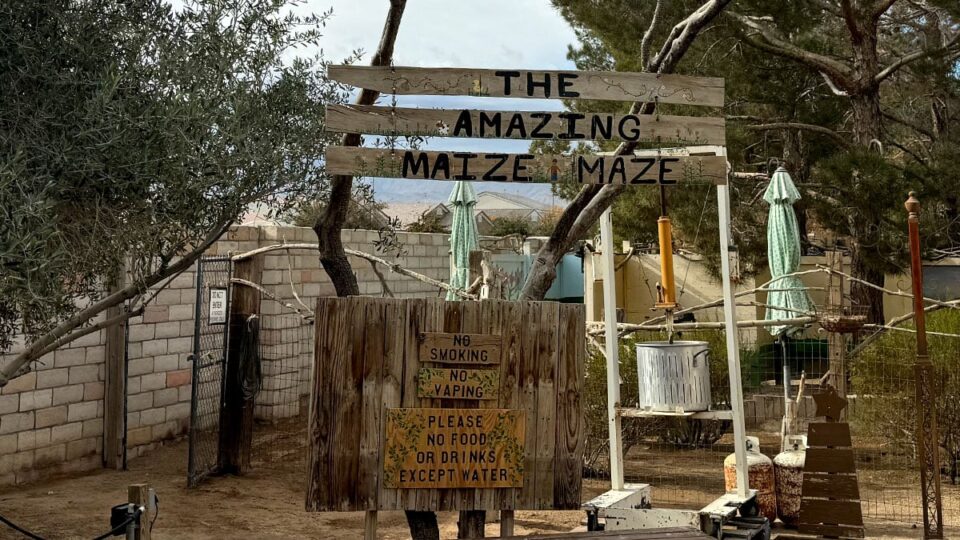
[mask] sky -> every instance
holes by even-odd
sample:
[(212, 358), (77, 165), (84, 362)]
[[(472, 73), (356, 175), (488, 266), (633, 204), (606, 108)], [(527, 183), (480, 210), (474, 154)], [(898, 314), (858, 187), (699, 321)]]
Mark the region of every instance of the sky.
[[(481, 1), (409, 0), (403, 15), (394, 52), (394, 66), (544, 69), (573, 69), (573, 65), (566, 57), (568, 46), (577, 42), (574, 32), (547, 0), (487, 0)], [(327, 61), (340, 62), (358, 48), (365, 52), (359, 64), (367, 64), (379, 41), (389, 2), (385, 0), (308, 0), (302, 8), (317, 12), (333, 9), (320, 44)], [(563, 105), (557, 100), (510, 99), (461, 96), (397, 96), (397, 106), (435, 108), (480, 108), (506, 110), (561, 110)], [(436, 202), (446, 200), (452, 186), (449, 182), (390, 179), (371, 179), (377, 199), (387, 202)], [(435, 150), (458, 150), (524, 152), (530, 141), (432, 138), (421, 148)], [(484, 183), (476, 186), (479, 191), (501, 191), (520, 194), (549, 203), (560, 204), (551, 194), (549, 184)], [(390, 103), (390, 96), (381, 96), (381, 103)]]

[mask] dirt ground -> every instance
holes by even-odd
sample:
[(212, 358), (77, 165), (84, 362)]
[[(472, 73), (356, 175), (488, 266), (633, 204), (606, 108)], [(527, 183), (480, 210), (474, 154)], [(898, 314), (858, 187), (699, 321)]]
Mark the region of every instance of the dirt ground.
[[(246, 477), (215, 477), (192, 489), (186, 487), (186, 443), (180, 442), (157, 450), (147, 456), (131, 461), (128, 472), (100, 471), (48, 480), (42, 483), (0, 490), (0, 513), (44, 537), (53, 539), (91, 538), (108, 530), (109, 507), (126, 501), (126, 485), (145, 482), (156, 488), (160, 501), (160, 511), (154, 527), (154, 537), (158, 539), (186, 539), (241, 538), (274, 539), (298, 538), (342, 540), (361, 537), (363, 513), (308, 513), (303, 510), (302, 480), (290, 470), (299, 468), (299, 464), (293, 464), (285, 470), (259, 468)], [(578, 511), (525, 512), (517, 511), (515, 533), (522, 535), (538, 532), (566, 532), (579, 525), (585, 514)], [(675, 462), (677, 455), (667, 461), (655, 461), (652, 452), (639, 461), (663, 474), (663, 466), (680, 467), (693, 474), (703, 473), (702, 479), (715, 476), (706, 474), (707, 460), (685, 452), (687, 459), (682, 463)], [(868, 537), (889, 539), (920, 538), (919, 530), (908, 526), (874, 522), (868, 524)], [(403, 513), (380, 513), (380, 537), (387, 539), (409, 538)], [(456, 538), (456, 513), (440, 514), (442, 538)], [(601, 480), (584, 480), (584, 497), (589, 498), (605, 490), (608, 484)], [(0, 526), (0, 539), (21, 538), (12, 531)], [(488, 536), (497, 536), (498, 524), (494, 519), (487, 529)], [(714, 482), (705, 482), (701, 497), (708, 497)], [(641, 473), (643, 469), (634, 464), (627, 472)], [(947, 537), (960, 538), (960, 531), (949, 531)], [(664, 486), (660, 489), (676, 489), (680, 486)], [(660, 460), (667, 456), (657, 451)]]

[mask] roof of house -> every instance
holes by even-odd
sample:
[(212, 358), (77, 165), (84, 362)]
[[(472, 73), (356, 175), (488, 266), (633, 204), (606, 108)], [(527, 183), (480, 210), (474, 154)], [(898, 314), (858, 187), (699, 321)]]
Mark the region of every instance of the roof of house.
[(478, 193), (478, 205), (481, 199), (489, 199), (483, 201), (485, 207), (490, 207), (489, 204), (497, 204), (493, 201), (497, 199), (511, 204), (531, 209), (542, 210), (547, 209), (550, 205), (525, 196), (515, 194), (491, 191), (483, 191)]
[(390, 203), (383, 209), (383, 213), (392, 218), (397, 218), (401, 221), (401, 226), (407, 226), (417, 222), (424, 213), (436, 207), (436, 203)]

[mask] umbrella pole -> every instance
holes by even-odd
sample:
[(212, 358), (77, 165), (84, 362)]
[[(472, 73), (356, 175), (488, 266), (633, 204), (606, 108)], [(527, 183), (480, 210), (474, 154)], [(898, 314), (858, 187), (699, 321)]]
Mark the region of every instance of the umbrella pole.
[(661, 275), (661, 286), (659, 290), (658, 300), (656, 307), (664, 310), (669, 344), (674, 342), (673, 324), (673, 312), (677, 305), (676, 299), (674, 270), (672, 254), (672, 226), (667, 213), (667, 207), (665, 185), (659, 185), (661, 214), (658, 220), (658, 233)]

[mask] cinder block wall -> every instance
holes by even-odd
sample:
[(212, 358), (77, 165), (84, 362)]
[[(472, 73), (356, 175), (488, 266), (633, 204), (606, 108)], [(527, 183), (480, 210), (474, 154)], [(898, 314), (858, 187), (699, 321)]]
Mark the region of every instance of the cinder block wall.
[[(95, 469), (102, 465), (103, 407), (105, 366), (105, 331), (91, 334), (43, 358), (31, 373), (11, 381), (0, 393), (0, 486), (30, 482), (54, 473)], [(127, 441), (129, 458), (136, 457), (188, 431), (191, 390), (191, 373), (188, 358), (192, 351), (196, 286), (195, 267), (175, 278), (156, 298), (143, 315), (130, 321), (128, 347)], [(278, 297), (295, 304), (290, 275), (299, 296), (312, 309), (318, 297), (336, 294), (314, 251), (300, 251), (266, 253), (261, 285)], [(381, 257), (444, 282), (449, 276), (448, 235), (399, 233), (397, 237), (404, 254), (398, 258), (394, 252)], [(225, 255), (280, 243), (314, 243), (317, 238), (309, 228), (236, 226), (210, 249), (209, 255)], [(396, 297), (437, 297), (438, 289), (380, 267), (385, 283)], [(384, 285), (366, 260), (350, 256), (351, 262), (363, 295), (382, 295)], [(349, 230), (343, 232), (344, 246), (374, 254), (377, 231)], [(267, 316), (289, 312), (278, 303), (264, 298), (261, 311)], [(309, 370), (309, 356), (305, 356), (301, 369)], [(0, 361), (10, 361), (10, 354)]]

